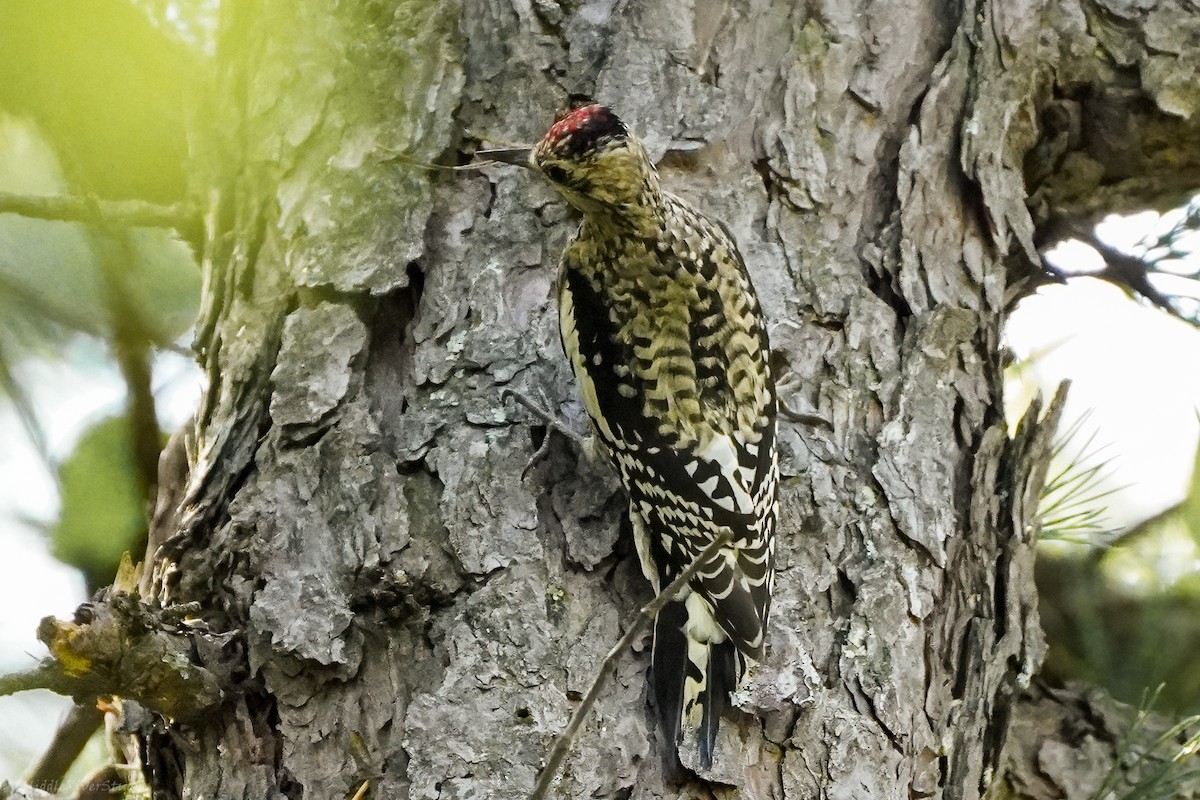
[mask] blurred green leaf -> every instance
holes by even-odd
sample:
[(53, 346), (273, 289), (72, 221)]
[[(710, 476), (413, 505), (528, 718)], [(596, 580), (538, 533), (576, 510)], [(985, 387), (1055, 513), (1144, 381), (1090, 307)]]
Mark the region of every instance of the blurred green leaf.
[(1193, 463), (1193, 470), (1187, 495), (1179, 508), (1179, 513), (1186, 522), (1194, 538), (1200, 541), (1200, 444), (1198, 444), (1197, 451)]
[(187, 152), (185, 100), (201, 80), (206, 63), (197, 51), (163, 28), (155, 26), (140, 4), (126, 0), (0, 0), (0, 105), (13, 113), (33, 118), (67, 165), (72, 182), (104, 198), (139, 198), (167, 204), (182, 198), (185, 190), (184, 160)]
[(145, 533), (146, 513), (140, 497), (132, 455), (131, 435), (126, 417), (104, 419), (84, 433), (72, 453), (61, 465), (62, 514), (52, 533), (54, 556), (83, 571), (91, 588), (110, 582), (122, 554)]
[(45, 433), (33, 402), (13, 373), (11, 362), (7, 354), (4, 339), (0, 336), (0, 396), (7, 396), (11, 402), (16, 413), (44, 464), (54, 470), (54, 462)]

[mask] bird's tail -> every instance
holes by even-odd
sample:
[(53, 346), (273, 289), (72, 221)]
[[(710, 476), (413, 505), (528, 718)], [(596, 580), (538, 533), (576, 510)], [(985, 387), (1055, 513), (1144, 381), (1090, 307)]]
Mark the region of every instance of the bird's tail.
[(702, 768), (710, 769), (721, 718), (731, 706), (730, 693), (735, 690), (746, 669), (747, 659), (720, 630), (703, 600), (693, 593), (685, 600), (670, 602), (656, 616), (652, 654), (652, 675), (660, 727), (669, 750), (678, 762), (678, 746), (685, 736), (695, 736)]

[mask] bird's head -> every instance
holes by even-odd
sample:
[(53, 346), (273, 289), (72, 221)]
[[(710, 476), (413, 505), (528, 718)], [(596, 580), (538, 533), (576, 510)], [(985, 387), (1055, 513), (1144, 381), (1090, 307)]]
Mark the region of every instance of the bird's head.
[(657, 174), (644, 148), (612, 110), (605, 106), (593, 104), (574, 109), (559, 116), (541, 140), (530, 150), (490, 151), (494, 154), (504, 153), (500, 160), (525, 166), (543, 175), (570, 204), (586, 214), (624, 216), (634, 213), (657, 201), (660, 193)]

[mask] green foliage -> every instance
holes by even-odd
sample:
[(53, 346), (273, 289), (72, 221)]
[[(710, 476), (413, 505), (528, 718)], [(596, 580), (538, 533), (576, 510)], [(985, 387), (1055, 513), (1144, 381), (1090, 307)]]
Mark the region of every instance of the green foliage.
[(1152, 686), (1164, 685), (1158, 700), (1165, 711), (1179, 716), (1200, 712), (1200, 671), (1195, 666), (1200, 647), (1200, 521), (1200, 452), (1187, 499), (1178, 506), (1114, 538), (1106, 538), (1107, 547), (1043, 547), (1037, 565), (1042, 620), (1049, 647), (1044, 674), (1053, 679), (1100, 683), (1122, 702), (1136, 703)]
[[(168, 229), (102, 229), (95, 225), (49, 221), (0, 212), (0, 404), (12, 403), (51, 472), (58, 476), (62, 517), (49, 527), (55, 556), (83, 571), (91, 590), (108, 583), (120, 556), (146, 534), (146, 510), (134, 465), (135, 451), (130, 417), (135, 415), (143, 467), (155, 437), (149, 346), (173, 343), (192, 325), (200, 297), (200, 276), (190, 249)], [(187, 200), (185, 106), (206, 79), (202, 44), (216, 21), (216, 0), (149, 0), (150, 13), (142, 0), (0, 0), (0, 192), (21, 196), (68, 197), (87, 201), (125, 198), (173, 205)], [(128, 414), (91, 426), (59, 467), (41, 427), (60, 430), (65, 426), (35, 401), (47, 392), (22, 382), (62, 371), (34, 368), (37, 359), (54, 359), (90, 372), (96, 360), (71, 357), (81, 349), (121, 354), (120, 370), (134, 401)], [(181, 35), (168, 22), (194, 10), (205, 10), (205, 17)], [(22, 772), (28, 763), (10, 764), (7, 774)]]
[(1115, 536), (1106, 519), (1106, 498), (1124, 488), (1111, 486), (1111, 461), (1103, 456), (1105, 448), (1095, 446), (1096, 433), (1092, 433), (1081, 445), (1078, 441), (1090, 415), (1083, 414), (1056, 438), (1052, 452), (1049, 473), (1041, 495), (1039, 510), (1042, 539), (1099, 545)]
[(82, 570), (92, 588), (107, 584), (122, 554), (144, 535), (146, 527), (146, 512), (141, 501), (133, 463), (131, 436), (127, 417), (104, 419), (84, 433), (70, 457), (62, 465), (59, 472), (62, 496), (62, 514), (52, 533), (54, 554), (57, 558)]
[[(189, 248), (165, 229), (128, 229), (105, 236), (82, 224), (31, 219), (12, 214), (0, 214), (0, 397), (8, 397), (46, 464), (55, 466), (39, 412), (19, 378), (18, 364), (27, 357), (59, 357), (79, 333), (103, 339), (111, 348), (119, 330), (122, 342), (163, 344), (175, 340), (190, 326), (199, 303), (200, 277)], [(144, 529), (144, 508), (138, 499), (127, 420), (111, 420), (93, 428), (59, 470), (64, 514), (54, 530), (54, 552), (66, 562), (81, 568), (93, 588), (107, 582), (119, 556)], [(0, 192), (33, 195), (71, 194), (54, 153), (32, 123), (0, 114)]]

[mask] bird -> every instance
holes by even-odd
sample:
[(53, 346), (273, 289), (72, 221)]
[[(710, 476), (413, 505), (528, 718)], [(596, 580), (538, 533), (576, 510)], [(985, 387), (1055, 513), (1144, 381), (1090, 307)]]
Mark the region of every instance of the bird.
[(656, 593), (689, 567), (706, 546), (728, 529), (732, 539), (704, 562), (690, 583), (656, 615), (653, 634), (651, 676), (659, 726), (677, 765), (685, 735), (693, 737), (701, 769), (711, 769), (721, 719), (732, 706), (731, 695), (763, 657), (773, 589), (779, 474), (776, 432), (777, 401), (765, 320), (746, 266), (728, 227), (661, 187), (659, 175), (644, 145), (608, 106), (592, 103), (561, 113), (535, 147), (480, 151), (476, 156), (525, 167), (543, 176), (583, 220), (562, 254), (557, 280), (560, 337), (598, 442), (611, 461), (629, 497), (629, 517), (642, 570)]

